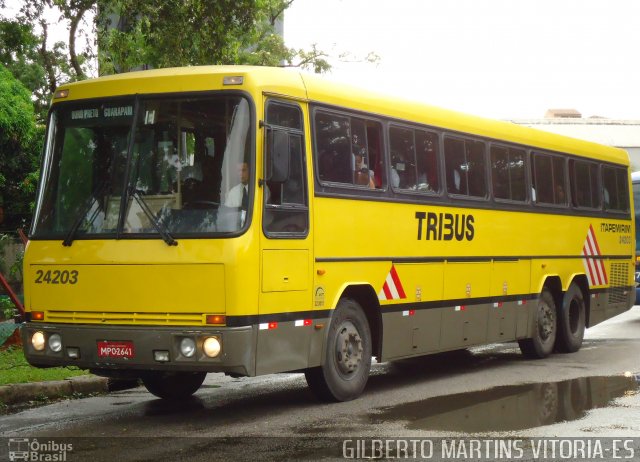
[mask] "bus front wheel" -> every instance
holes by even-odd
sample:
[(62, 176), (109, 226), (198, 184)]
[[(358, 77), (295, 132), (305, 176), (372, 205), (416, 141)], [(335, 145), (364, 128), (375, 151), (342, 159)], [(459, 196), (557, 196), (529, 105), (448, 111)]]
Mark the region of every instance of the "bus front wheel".
[(206, 376), (206, 372), (179, 372), (171, 373), (154, 371), (146, 373), (142, 376), (143, 383), (149, 392), (162, 399), (175, 401), (185, 399), (194, 394), (201, 386)]
[(372, 349), (370, 328), (366, 317), (359, 304), (351, 299), (341, 299), (333, 315), (330, 324), (324, 351), (323, 366), (307, 369), (305, 375), (308, 384), (312, 391), (321, 399), (327, 401), (347, 401), (357, 398), (362, 392), (367, 382), (371, 365)]
[(535, 319), (535, 330), (532, 338), (520, 340), (518, 342), (522, 353), (529, 358), (539, 359), (547, 357), (553, 350), (557, 333), (557, 313), (554, 299), (550, 291), (545, 287), (538, 298), (536, 308)]
[(582, 345), (585, 329), (585, 324), (586, 310), (584, 298), (582, 291), (577, 284), (571, 283), (563, 298), (562, 308), (559, 313), (558, 326), (558, 338), (557, 347), (558, 351), (569, 353), (578, 351)]

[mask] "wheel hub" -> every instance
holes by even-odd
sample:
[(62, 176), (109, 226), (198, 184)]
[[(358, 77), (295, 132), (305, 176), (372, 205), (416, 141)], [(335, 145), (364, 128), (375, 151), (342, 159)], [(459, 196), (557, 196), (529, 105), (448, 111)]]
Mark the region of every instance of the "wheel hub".
[(540, 305), (539, 314), (539, 324), (538, 322), (540, 337), (545, 340), (549, 338), (553, 332), (555, 321), (552, 309), (548, 304), (544, 303)]
[(337, 336), (336, 343), (336, 356), (337, 364), (341, 372), (345, 374), (353, 373), (357, 369), (363, 358), (363, 353), (362, 340), (356, 328), (349, 322), (342, 326)]

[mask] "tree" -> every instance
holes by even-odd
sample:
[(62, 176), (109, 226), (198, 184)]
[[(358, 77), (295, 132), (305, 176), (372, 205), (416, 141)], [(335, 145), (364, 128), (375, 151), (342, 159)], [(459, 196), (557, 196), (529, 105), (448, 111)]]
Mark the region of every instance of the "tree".
[[(100, 74), (113, 74), (147, 66), (158, 68), (174, 66), (216, 64), (243, 64), (304, 67), (322, 73), (330, 69), (327, 55), (315, 46), (308, 50), (286, 48), (282, 35), (276, 33), (277, 23), (294, 0), (25, 0), (16, 19), (0, 19), (0, 66), (4, 65), (2, 75), (3, 85), (9, 85), (6, 68), (29, 90), (35, 111), (36, 121), (44, 123), (52, 94), (59, 85), (70, 81), (81, 80), (94, 73), (91, 63), (97, 56)], [(42, 126), (31, 127), (29, 137), (25, 131), (10, 139), (2, 124), (0, 144), (0, 190), (5, 192), (5, 209), (16, 217), (26, 212), (35, 192), (35, 181), (38, 175), (36, 161), (45, 134)], [(58, 23), (66, 25), (69, 39), (49, 45), (48, 41), (50, 26), (48, 13), (53, 10), (58, 13)], [(14, 122), (23, 127), (34, 114), (20, 110)], [(11, 108), (6, 105), (13, 99), (3, 99), (0, 105), (8, 112), (0, 114), (8, 128)], [(0, 13), (5, 9), (5, 0), (0, 0)], [(12, 109), (24, 108), (24, 101), (20, 98), (21, 103)], [(24, 199), (18, 198), (18, 191), (23, 193)], [(24, 96), (23, 90), (13, 97)], [(85, 40), (84, 47), (80, 42), (82, 36)]]
[(177, 66), (213, 64), (246, 64), (280, 66), (296, 66), (313, 68), (317, 72), (323, 72), (330, 68), (326, 55), (315, 47), (308, 51), (290, 49), (285, 46), (282, 36), (275, 32), (276, 23), (293, 1), (289, 0), (161, 0), (101, 0), (99, 8), (101, 12), (98, 25), (99, 61), (100, 74), (107, 74), (127, 71), (144, 66), (157, 68)]
[[(16, 18), (12, 19), (0, 18), (0, 62), (10, 70), (33, 94), (36, 113), (39, 121), (44, 121), (52, 94), (56, 87), (65, 82), (85, 79), (90, 68), (88, 64), (93, 54), (91, 47), (85, 47), (83, 52), (78, 52), (76, 43), (81, 30), (80, 26), (84, 17), (88, 11), (95, 10), (95, 2), (87, 0), (25, 0)], [(48, 40), (50, 25), (46, 15), (47, 11), (58, 11), (59, 21), (68, 25), (68, 45), (62, 40), (50, 45)], [(4, 8), (4, 4), (0, 4), (0, 9)]]
[(36, 126), (34, 110), (29, 90), (16, 79), (7, 68), (0, 64), (0, 201), (4, 207), (4, 220), (3, 227), (11, 229), (26, 223), (30, 214), (35, 195), (37, 176), (38, 160), (43, 133)]

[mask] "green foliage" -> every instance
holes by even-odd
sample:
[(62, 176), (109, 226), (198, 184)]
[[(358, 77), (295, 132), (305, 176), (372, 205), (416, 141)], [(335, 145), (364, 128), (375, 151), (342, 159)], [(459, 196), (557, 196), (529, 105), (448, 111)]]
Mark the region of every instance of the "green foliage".
[(107, 14), (111, 12), (119, 16), (119, 32), (112, 29), (107, 33), (99, 33), (99, 60), (101, 73), (122, 72), (143, 64), (156, 68), (199, 64), (232, 63), (236, 61), (241, 37), (249, 32), (253, 26), (258, 6), (254, 0), (219, 1), (199, 0), (164, 0), (160, 1), (142, 0), (109, 0), (99, 9), (107, 13), (101, 17), (98, 29), (103, 32), (111, 19)]
[(5, 295), (0, 295), (0, 312), (3, 318), (8, 320), (13, 318), (15, 306), (9, 297)]
[[(24, 247), (16, 245), (16, 239), (10, 235), (0, 233), (0, 270), (20, 299), (23, 279), (23, 269)], [(0, 315), (7, 319), (12, 319), (14, 314), (14, 309), (16, 308), (8, 295), (0, 295)], [(4, 288), (0, 287), (0, 294), (6, 293)]]
[(23, 383), (56, 380), (61, 380), (75, 376), (88, 374), (87, 372), (72, 366), (41, 369), (30, 366), (26, 361), (21, 348), (17, 347), (10, 347), (5, 350), (0, 351), (0, 385), (4, 385), (12, 383)]
[(0, 20), (0, 63), (7, 67), (11, 73), (31, 91), (35, 98), (35, 103), (38, 111), (43, 117), (46, 111), (48, 93), (44, 66), (40, 61), (38, 53), (39, 39), (33, 31), (33, 25), (17, 20)]
[(29, 215), (35, 195), (35, 185), (33, 173), (37, 168), (42, 132), (36, 129), (34, 109), (29, 92), (4, 66), (0, 65), (0, 189), (1, 193), (0, 202), (4, 205), (5, 227), (20, 226), (20, 219)]
[[(124, 0), (100, 2), (99, 10), (114, 14), (105, 14), (99, 19), (98, 54), (100, 74), (123, 72), (146, 66), (157, 68), (192, 65), (221, 64), (246, 64), (272, 66), (293, 66), (311, 68), (318, 72), (326, 72), (330, 67), (326, 55), (315, 47), (308, 51), (291, 49), (285, 46), (282, 36), (276, 33), (276, 23), (293, 0), (226, 0), (213, 2), (209, 0)], [(114, 15), (120, 18), (117, 26), (112, 22)]]
[[(85, 78), (93, 52), (90, 42), (82, 53), (76, 52), (76, 38), (81, 35), (84, 14), (95, 9), (95, 0), (22, 0), (20, 10), (16, 18), (0, 18), (0, 62), (31, 91), (38, 122), (44, 122), (53, 91), (59, 84)], [(50, 46), (48, 42), (50, 25), (44, 13), (52, 8), (59, 13), (58, 23), (66, 24), (70, 38), (66, 41), (59, 41)], [(0, 3), (0, 14), (4, 6)]]

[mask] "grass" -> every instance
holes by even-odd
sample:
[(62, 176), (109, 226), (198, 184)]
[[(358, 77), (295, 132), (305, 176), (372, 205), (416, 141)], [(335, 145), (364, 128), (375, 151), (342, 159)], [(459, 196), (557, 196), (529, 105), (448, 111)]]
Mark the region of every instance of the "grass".
[(42, 369), (30, 366), (25, 359), (21, 348), (16, 346), (12, 346), (0, 351), (0, 386), (15, 383), (23, 383), (56, 380), (61, 380), (75, 376), (88, 374), (88, 372), (81, 370), (74, 366), (66, 367), (58, 367)]

